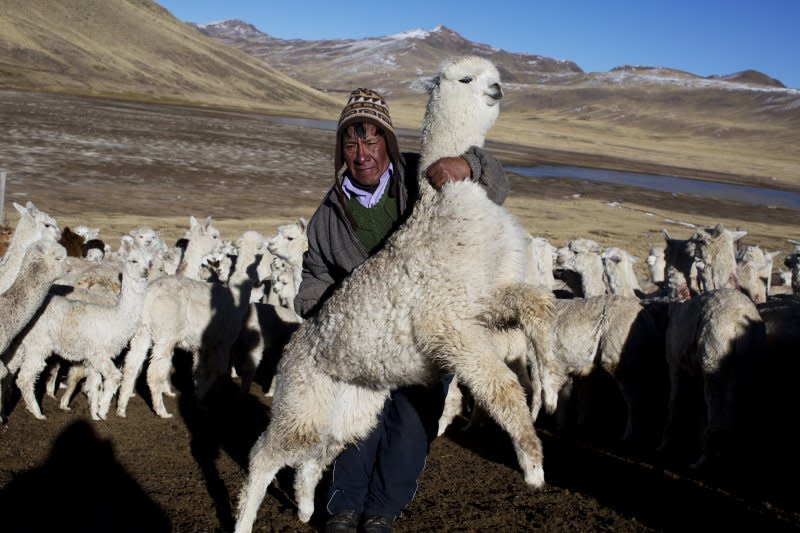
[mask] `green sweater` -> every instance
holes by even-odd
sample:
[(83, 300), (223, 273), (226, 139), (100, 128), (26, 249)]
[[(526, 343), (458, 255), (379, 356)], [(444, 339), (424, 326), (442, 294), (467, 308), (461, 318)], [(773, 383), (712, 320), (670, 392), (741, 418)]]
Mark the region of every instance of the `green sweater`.
[(356, 223), (355, 233), (369, 255), (373, 254), (376, 249), (382, 244), (388, 235), (392, 233), (399, 218), (397, 199), (390, 196), (387, 188), (378, 203), (371, 208), (364, 207), (356, 200), (354, 196), (349, 199), (346, 206)]

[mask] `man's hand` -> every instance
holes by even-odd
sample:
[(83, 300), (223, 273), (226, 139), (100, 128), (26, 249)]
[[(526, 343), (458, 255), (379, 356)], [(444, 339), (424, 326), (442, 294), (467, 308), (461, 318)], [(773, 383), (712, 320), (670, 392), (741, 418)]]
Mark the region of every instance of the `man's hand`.
[(429, 166), (426, 171), (426, 176), (430, 184), (437, 190), (441, 189), (445, 183), (452, 181), (461, 181), (471, 176), (471, 170), (466, 160), (462, 157), (446, 157), (438, 160)]

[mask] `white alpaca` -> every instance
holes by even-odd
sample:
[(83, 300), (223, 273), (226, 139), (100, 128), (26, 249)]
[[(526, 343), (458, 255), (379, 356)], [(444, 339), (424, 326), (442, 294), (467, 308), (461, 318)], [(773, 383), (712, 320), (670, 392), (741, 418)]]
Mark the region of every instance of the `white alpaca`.
[(102, 397), (92, 399), (91, 414), (94, 419), (104, 419), (113, 396), (120, 382), (121, 374), (114, 363), (114, 359), (125, 347), (139, 325), (147, 284), (147, 275), (150, 264), (150, 256), (138, 250), (131, 250), (128, 255), (119, 301), (114, 307), (69, 300), (59, 296), (52, 297), (34, 324), (26, 333), (8, 366), (12, 373), (18, 370), (17, 382), (28, 410), (38, 419), (45, 419), (34, 395), (35, 382), (45, 366), (47, 357), (54, 352), (70, 362), (87, 362), (102, 378)]
[(639, 260), (623, 249), (616, 247), (609, 247), (604, 250), (601, 255), (604, 277), (606, 284), (608, 294), (619, 295), (632, 298), (637, 298), (642, 292), (641, 288), (634, 270), (633, 264)]
[(739, 289), (743, 292), (757, 304), (765, 303), (771, 291), (773, 263), (779, 252), (766, 252), (758, 246), (747, 246), (736, 253), (736, 273)]
[[(568, 397), (572, 379), (577, 376), (587, 376), (598, 367), (613, 375), (627, 406), (627, 421), (623, 441), (632, 438), (652, 413), (648, 411), (649, 403), (643, 401), (653, 389), (654, 383), (663, 373), (663, 330), (659, 330), (656, 319), (638, 298), (615, 295), (602, 295), (585, 298), (556, 300), (554, 317), (550, 327), (552, 334), (551, 353), (538, 355), (545, 359), (541, 379), (543, 405), (548, 413), (556, 412), (557, 403)], [(534, 421), (539, 413), (534, 403), (532, 413)]]
[(541, 444), (531, 421), (524, 393), (516, 377), (496, 353), (490, 335), (496, 323), (522, 324), (531, 337), (551, 308), (552, 295), (526, 285), (528, 234), (505, 209), (491, 202), (481, 186), (468, 180), (446, 184), (438, 195), (424, 178), (424, 169), (440, 157), (461, 155), (471, 146), (483, 146), (485, 135), (496, 119), (501, 92), (498, 70), (486, 59), (469, 56), (446, 64), (431, 92), (423, 126), (420, 196), (410, 217), (388, 240), (385, 247), (353, 271), (314, 316), (303, 322), (292, 337), (278, 364), (278, 377), (269, 425), (250, 451), (249, 476), (240, 494), (236, 532), (250, 532), (269, 483), (283, 466), (296, 468), (295, 487), (299, 520), (307, 522), (314, 511), (314, 490), (323, 472), (345, 445), (363, 439), (377, 422), (377, 416), (391, 390), (405, 385), (434, 383), (443, 369), (453, 373), (511, 436), (526, 482), (537, 488), (544, 484)]
[(21, 266), (20, 273), (9, 288), (0, 295), (0, 308), (3, 314), (3, 319), (0, 323), (0, 355), (4, 353), (17, 334), (25, 327), (44, 301), (53, 282), (62, 272), (65, 267), (66, 253), (65, 248), (54, 241), (45, 238), (33, 243), (26, 251)]
[(669, 410), (660, 450), (667, 451), (674, 445), (675, 423), (681, 416), (678, 406), (692, 386), (702, 388), (705, 414), (705, 426), (699, 439), (701, 446), (700, 458), (691, 466), (699, 467), (721, 450), (726, 437), (736, 427), (736, 417), (740, 412), (747, 380), (753, 368), (753, 361), (762, 353), (766, 335), (763, 321), (755, 304), (745, 295), (737, 289), (717, 289), (691, 297), (685, 283), (672, 281), (669, 286), (678, 288), (670, 294), (669, 315), (665, 348), (670, 380)]
[(709, 292), (716, 289), (729, 288), (738, 288), (738, 281), (736, 275), (736, 250), (735, 243), (746, 235), (746, 231), (732, 231), (725, 228), (720, 223), (712, 227), (699, 230), (691, 237), (695, 244), (695, 261), (697, 268), (699, 287), (704, 292)]
[(300, 218), (295, 223), (282, 225), (278, 227), (277, 234), (268, 242), (268, 250), (275, 257), (282, 259), (288, 263), (287, 269), (291, 271), (295, 277), (294, 282), (295, 287), (299, 287), (302, 277), (302, 261), (303, 255), (308, 247), (308, 240), (306, 232), (307, 223), (304, 218)]
[[(138, 249), (152, 257), (151, 266), (147, 279), (152, 280), (177, 270), (177, 262), (156, 231), (148, 227), (141, 227), (132, 230), (121, 237), (119, 251), (109, 255), (108, 260), (96, 262), (81, 258), (71, 257), (66, 260), (69, 266), (68, 272), (58, 280), (58, 284), (71, 286), (72, 290), (63, 295), (68, 299), (103, 305), (114, 305), (119, 298), (121, 277), (125, 268), (125, 263), (129, 250)], [(67, 410), (74, 390), (81, 380), (89, 375), (91, 370), (84, 365), (74, 365), (70, 367), (65, 383), (66, 386), (59, 405), (63, 410)], [(61, 364), (56, 361), (50, 365), (45, 391), (49, 397), (55, 398)]]
[[(3, 311), (3, 319), (0, 323), (0, 357), (4, 354), (13, 340), (29, 322), (45, 300), (53, 281), (63, 272), (67, 251), (55, 241), (46, 238), (33, 243), (25, 253), (19, 274), (6, 292), (0, 294), (0, 307)], [(3, 418), (2, 398), (3, 380), (8, 373), (4, 360), (0, 358), (0, 422)]]
[(538, 237), (530, 236), (529, 249), (530, 257), (528, 282), (533, 285), (538, 285), (551, 290), (553, 289), (555, 284), (554, 273), (554, 267), (556, 248), (543, 237)]
[(658, 286), (664, 285), (665, 277), (665, 272), (666, 264), (664, 250), (664, 246), (658, 246), (650, 249), (646, 262), (650, 280), (654, 284)]
[[(152, 343), (153, 338), (150, 325), (158, 322), (159, 302), (164, 302), (166, 309), (184, 305), (185, 296), (180, 288), (181, 282), (175, 279), (190, 279), (201, 283), (200, 287), (207, 287), (206, 283), (199, 279), (203, 260), (207, 255), (215, 253), (221, 245), (218, 229), (211, 224), (211, 219), (207, 218), (203, 224), (199, 223), (193, 215), (190, 219), (190, 226), (184, 236), (188, 243), (174, 275), (163, 275), (153, 279), (148, 290), (141, 325), (131, 341), (130, 349), (125, 358), (123, 366), (123, 378), (120, 386), (117, 409), (118, 416), (125, 417), (127, 405), (134, 392), (135, 385), (151, 347), (156, 348)], [(154, 369), (152, 379), (156, 380), (156, 371), (159, 376), (164, 376), (164, 382), (154, 386), (159, 392), (158, 399), (161, 403), (160, 415), (166, 417), (170, 416), (163, 404), (162, 394), (174, 396), (168, 381), (172, 354), (166, 346), (160, 346), (160, 360), (169, 358), (169, 362), (161, 361), (165, 368)], [(192, 320), (187, 315), (183, 320)]]
[(593, 240), (582, 238), (569, 241), (567, 245), (558, 249), (556, 255), (556, 266), (563, 271), (562, 278), (576, 296), (586, 297), (602, 295), (608, 293), (603, 271), (603, 265), (600, 246)]
[(0, 293), (5, 292), (11, 285), (18, 274), (27, 248), (34, 242), (46, 237), (55, 242), (60, 238), (61, 234), (56, 222), (53, 218), (36, 208), (30, 200), (24, 207), (16, 203), (13, 204), (20, 216), (14, 231), (13, 237), (5, 254), (0, 262)]
[(168, 418), (172, 416), (166, 409), (163, 396), (174, 396), (169, 381), (173, 355), (176, 347), (189, 351), (194, 355), (195, 392), (198, 399), (203, 400), (218, 378), (230, 373), (230, 351), (240, 332), (253, 284), (247, 273), (248, 267), (255, 262), (255, 257), (245, 257), (239, 253), (237, 265), (226, 284), (219, 282), (210, 283), (179, 276), (166, 276), (151, 282), (145, 302), (143, 320), (131, 343), (126, 359), (117, 407), (117, 416), (126, 417), (127, 405), (148, 352), (152, 345), (147, 374), (147, 382), (154, 410), (159, 417)]

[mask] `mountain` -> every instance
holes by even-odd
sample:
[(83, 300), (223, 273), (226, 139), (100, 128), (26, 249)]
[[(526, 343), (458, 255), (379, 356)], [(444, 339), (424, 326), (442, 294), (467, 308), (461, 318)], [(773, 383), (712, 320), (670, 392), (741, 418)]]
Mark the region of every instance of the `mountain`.
[[(453, 30), (441, 25), (429, 31), (419, 29), (387, 36), (362, 39), (318, 40), (287, 40), (273, 37), (248, 23), (234, 19), (208, 24), (190, 23), (204, 34), (261, 60), (303, 82), (329, 92), (346, 92), (353, 85), (366, 85), (384, 91), (386, 95), (405, 96), (414, 92), (414, 81), (418, 78), (435, 74), (443, 60), (456, 55), (475, 54), (489, 58), (497, 65), (505, 82), (512, 84), (574, 83), (603, 77), (605, 73), (586, 73), (572, 61), (558, 60), (538, 55), (512, 53), (484, 44), (471, 42)], [(755, 70), (749, 70), (728, 75), (700, 76), (671, 68), (627, 65), (614, 68), (610, 72), (622, 72), (650, 76), (661, 76), (666, 80), (678, 77), (684, 80), (715, 80), (766, 87), (786, 88), (781, 82)]]
[(338, 112), (340, 104), (329, 96), (305, 85), (249, 55), (233, 48), (224, 47), (177, 19), (152, 0), (61, 0), (54, 2), (19, 0), (0, 0), (0, 87), (57, 91), (118, 97), (280, 111), (284, 114), (332, 117)]
[(273, 37), (240, 20), (229, 20), (210, 24), (191, 23), (202, 33), (232, 47), (240, 50), (311, 86), (330, 93), (347, 94), (355, 86), (368, 86), (382, 92), (393, 100), (419, 94), (414, 85), (419, 78), (433, 76), (445, 59), (458, 55), (475, 54), (490, 58), (498, 67), (504, 80), (508, 83), (532, 84), (554, 76), (577, 74), (584, 72), (574, 62), (557, 60), (537, 55), (511, 53), (483, 44), (471, 42), (446, 26), (438, 26), (430, 31), (419, 29), (392, 35), (362, 39), (316, 40), (281, 39)]
[[(752, 70), (725, 76), (700, 76), (672, 68), (624, 65), (605, 72), (585, 72), (572, 61), (558, 60), (538, 55), (512, 53), (484, 44), (471, 42), (453, 30), (441, 25), (429, 31), (419, 29), (387, 36), (358, 39), (319, 40), (282, 39), (274, 37), (241, 20), (229, 20), (210, 24), (189, 23), (202, 33), (228, 46), (242, 51), (304, 83), (344, 101), (347, 93), (355, 86), (367, 86), (382, 92), (407, 123), (419, 124), (425, 99), (417, 88), (419, 80), (436, 74), (443, 60), (456, 55), (477, 54), (492, 60), (501, 72), (506, 95), (503, 101), (504, 117), (511, 113), (522, 122), (517, 128), (548, 116), (560, 123), (577, 120), (589, 129), (595, 123), (622, 125), (669, 134), (675, 133), (725, 136), (738, 129), (733, 122), (763, 124), (765, 120), (782, 125), (800, 128), (800, 93), (761, 73)], [(508, 132), (507, 138), (518, 137)]]

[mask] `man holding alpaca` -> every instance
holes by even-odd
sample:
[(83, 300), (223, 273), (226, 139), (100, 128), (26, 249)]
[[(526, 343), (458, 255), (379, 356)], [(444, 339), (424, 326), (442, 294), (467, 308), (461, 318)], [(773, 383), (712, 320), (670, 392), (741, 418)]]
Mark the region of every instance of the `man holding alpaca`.
[[(370, 89), (357, 89), (351, 93), (338, 122), (335, 153), (335, 182), (308, 224), (308, 249), (304, 256), (302, 280), (294, 307), (304, 318), (310, 317), (352, 271), (380, 249), (413, 210), (418, 195), (419, 153), (400, 153), (387, 104), (380, 94)], [(391, 532), (394, 520), (414, 496), (431, 442), (435, 436), (450, 377), (431, 387), (406, 387), (394, 391), (384, 407), (378, 425), (366, 439), (345, 449), (335, 460), (327, 500), (327, 510), (331, 516), (326, 525), (327, 532), (355, 532), (361, 523), (364, 532)], [(473, 147), (459, 157), (441, 158), (427, 168), (425, 175), (436, 190), (449, 181), (469, 179), (480, 183), (494, 202), (502, 204), (508, 192), (508, 183), (502, 165), (484, 149)]]

